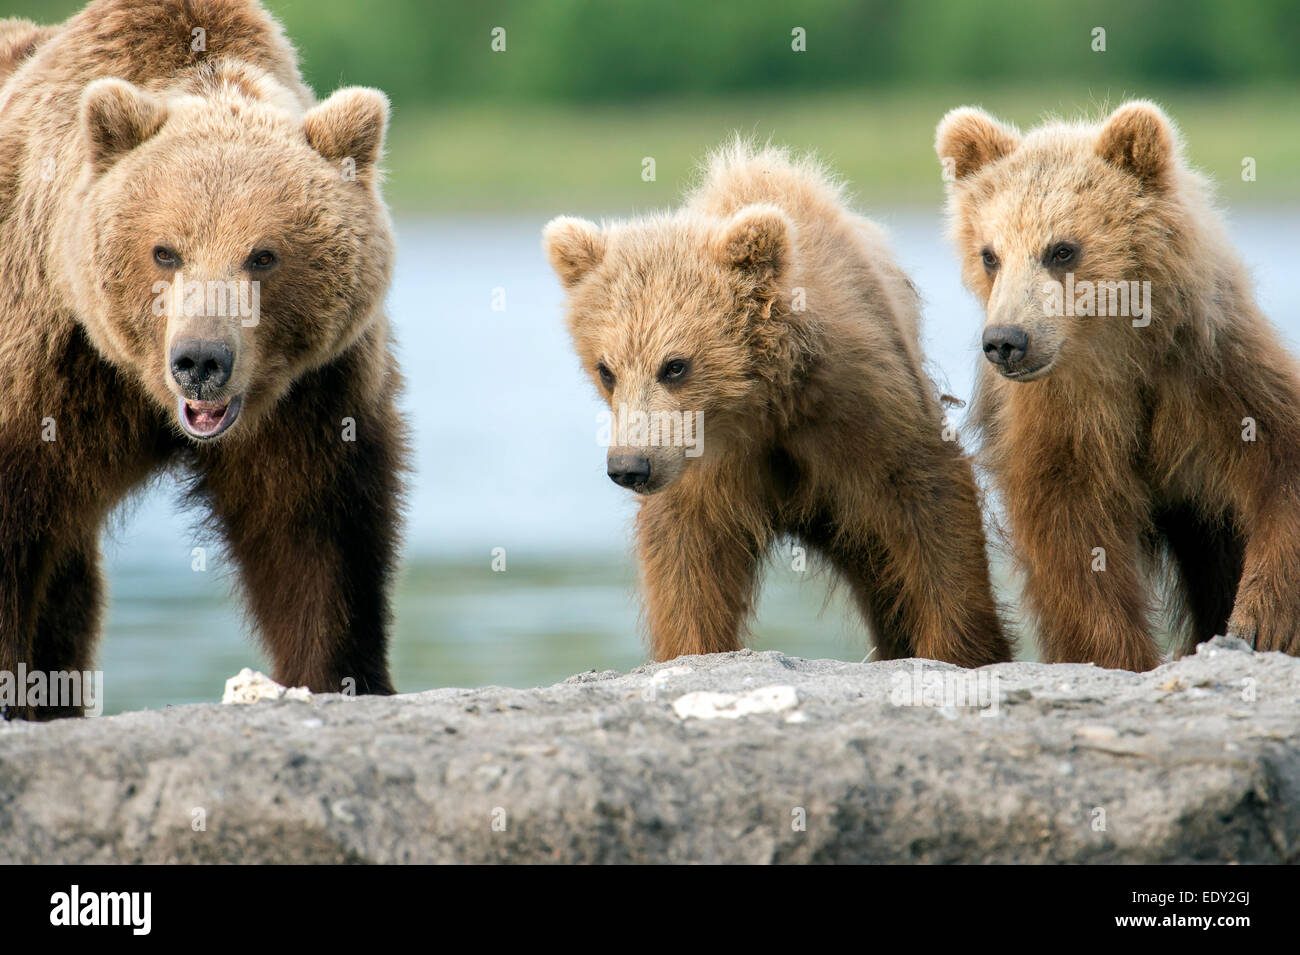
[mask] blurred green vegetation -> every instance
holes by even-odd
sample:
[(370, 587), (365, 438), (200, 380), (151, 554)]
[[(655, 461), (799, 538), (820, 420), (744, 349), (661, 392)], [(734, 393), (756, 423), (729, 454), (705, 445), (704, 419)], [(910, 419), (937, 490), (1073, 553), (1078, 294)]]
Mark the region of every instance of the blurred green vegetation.
[[(381, 86), (400, 104), (462, 100), (627, 101), (652, 96), (895, 85), (1022, 82), (1028, 87), (1068, 82), (1230, 85), (1300, 78), (1300, 5), (1291, 0), (1170, 0), (1025, 3), (1021, 0), (811, 0), (798, 4), (780, 0), (479, 0), (266, 0), (300, 48), (307, 77), (320, 90), (345, 82)], [(84, 5), (74, 0), (2, 0), (0, 14), (58, 20)], [(495, 26), (506, 29), (506, 52), (493, 53), (489, 35)], [(793, 53), (790, 34), (796, 26), (806, 30), (806, 53)], [(1092, 51), (1092, 30), (1106, 29), (1106, 52)]]
[[(798, 4), (761, 0), (702, 3), (697, 0), (455, 0), (266, 0), (299, 49), (306, 77), (321, 94), (348, 82), (382, 87), (395, 102), (389, 161), (391, 198), (403, 211), (511, 211), (564, 207), (593, 213), (660, 206), (674, 199), (697, 158), (733, 129), (822, 153), (867, 201), (933, 202), (942, 194), (931, 147), (934, 123), (951, 106), (975, 102), (1025, 126), (1050, 112), (1073, 117), (1137, 95), (1159, 99), (1185, 129), (1193, 161), (1214, 176), (1232, 203), (1300, 199), (1300, 55), (1300, 5), (1293, 0), (1176, 0), (1025, 3), (1021, 0), (819, 0)], [(55, 21), (82, 7), (76, 0), (0, 0), (0, 13)], [(1250, 155), (1258, 163), (1258, 181), (1241, 182), (1241, 160)], [(656, 158), (656, 182), (641, 181), (641, 161)], [(806, 30), (806, 53), (791, 50), (793, 28)], [(506, 28), (506, 52), (490, 49), (495, 27)], [(1092, 50), (1096, 27), (1106, 29), (1106, 51)]]
[[(1300, 89), (1282, 86), (1219, 91), (1159, 90), (1146, 87), (1114, 87), (1066, 92), (1019, 86), (1009, 88), (925, 88), (653, 100), (629, 104), (570, 107), (562, 105), (429, 106), (397, 113), (389, 142), (390, 200), (404, 211), (457, 212), (565, 212), (595, 216), (659, 208), (674, 202), (691, 179), (700, 157), (734, 130), (820, 154), (867, 205), (935, 205), (944, 196), (938, 163), (933, 151), (934, 126), (947, 110), (962, 103), (980, 105), (1023, 128), (1050, 114), (1066, 117), (1095, 115), (1133, 95), (1159, 100), (1182, 127), (1191, 161), (1216, 180), (1222, 200), (1232, 205), (1300, 203)], [(1255, 158), (1257, 181), (1242, 182), (1242, 159)], [(642, 182), (642, 159), (656, 159), (656, 181)]]

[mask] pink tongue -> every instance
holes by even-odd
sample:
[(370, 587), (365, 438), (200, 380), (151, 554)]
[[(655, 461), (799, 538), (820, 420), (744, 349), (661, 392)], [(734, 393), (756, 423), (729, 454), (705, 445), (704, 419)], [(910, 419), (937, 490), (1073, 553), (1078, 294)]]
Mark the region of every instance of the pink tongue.
[(188, 409), (190, 422), (197, 431), (204, 432), (215, 430), (219, 425), (225, 413), (225, 408), (216, 411), (191, 408)]

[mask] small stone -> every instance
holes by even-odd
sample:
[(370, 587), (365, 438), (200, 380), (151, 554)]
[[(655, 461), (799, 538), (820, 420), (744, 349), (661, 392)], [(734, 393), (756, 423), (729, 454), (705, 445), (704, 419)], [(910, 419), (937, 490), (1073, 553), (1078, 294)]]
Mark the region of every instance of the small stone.
[(1090, 724), (1081, 726), (1075, 729), (1075, 735), (1084, 739), (1099, 742), (1113, 741), (1118, 738), (1119, 732), (1112, 727)]
[(682, 719), (734, 719), (747, 715), (769, 712), (778, 712), (793, 708), (798, 702), (795, 690), (792, 686), (769, 686), (748, 691), (742, 694), (719, 693), (706, 691), (689, 693), (672, 703), (674, 712)]
[(305, 702), (312, 700), (312, 694), (307, 687), (287, 688), (277, 683), (262, 673), (244, 667), (237, 675), (227, 680), (222, 700), (222, 704), (249, 704), (267, 700), (289, 699)]

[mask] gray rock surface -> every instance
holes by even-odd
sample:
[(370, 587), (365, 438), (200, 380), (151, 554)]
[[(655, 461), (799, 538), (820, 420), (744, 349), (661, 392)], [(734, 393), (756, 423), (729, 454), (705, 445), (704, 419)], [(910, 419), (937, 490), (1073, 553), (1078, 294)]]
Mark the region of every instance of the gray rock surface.
[[(990, 691), (996, 676), (997, 706), (933, 705), (934, 680), (961, 680), (967, 671), (929, 662), (843, 663), (748, 651), (646, 666), (629, 674), (589, 672), (541, 689), (445, 689), (384, 699), (331, 696), (239, 706), (195, 705), (102, 718), (0, 726), (0, 862), (1294, 862), (1300, 856), (1300, 659), (1252, 652), (1241, 642), (1220, 637), (1194, 655), (1144, 675), (1081, 665), (1003, 664), (976, 672)], [(731, 717), (708, 718), (720, 701), (700, 692), (733, 694), (721, 702)]]

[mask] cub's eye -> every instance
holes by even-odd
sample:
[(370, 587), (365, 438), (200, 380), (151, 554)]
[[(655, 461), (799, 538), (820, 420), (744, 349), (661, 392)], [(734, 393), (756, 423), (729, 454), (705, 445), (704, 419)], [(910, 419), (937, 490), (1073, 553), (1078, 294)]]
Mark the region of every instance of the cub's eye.
[(1075, 248), (1068, 243), (1058, 243), (1051, 248), (1050, 257), (1051, 264), (1058, 265), (1065, 264), (1070, 262), (1075, 258), (1076, 252)]
[(276, 265), (278, 260), (274, 253), (266, 250), (260, 250), (252, 253), (247, 261), (247, 266), (250, 270), (261, 271), (267, 270)]
[(152, 253), (154, 261), (159, 265), (166, 268), (174, 268), (180, 266), (180, 260), (178, 255), (173, 251), (163, 246), (156, 246)]
[(604, 363), (599, 363), (596, 369), (599, 377), (603, 385), (609, 389), (613, 389), (615, 382), (615, 377)]
[(986, 269), (993, 270), (999, 267), (999, 260), (996, 254), (988, 249), (984, 249), (981, 254), (982, 262)]
[(667, 362), (662, 369), (660, 376), (661, 380), (666, 381), (680, 379), (685, 375), (689, 368), (689, 363), (683, 359), (675, 359)]

